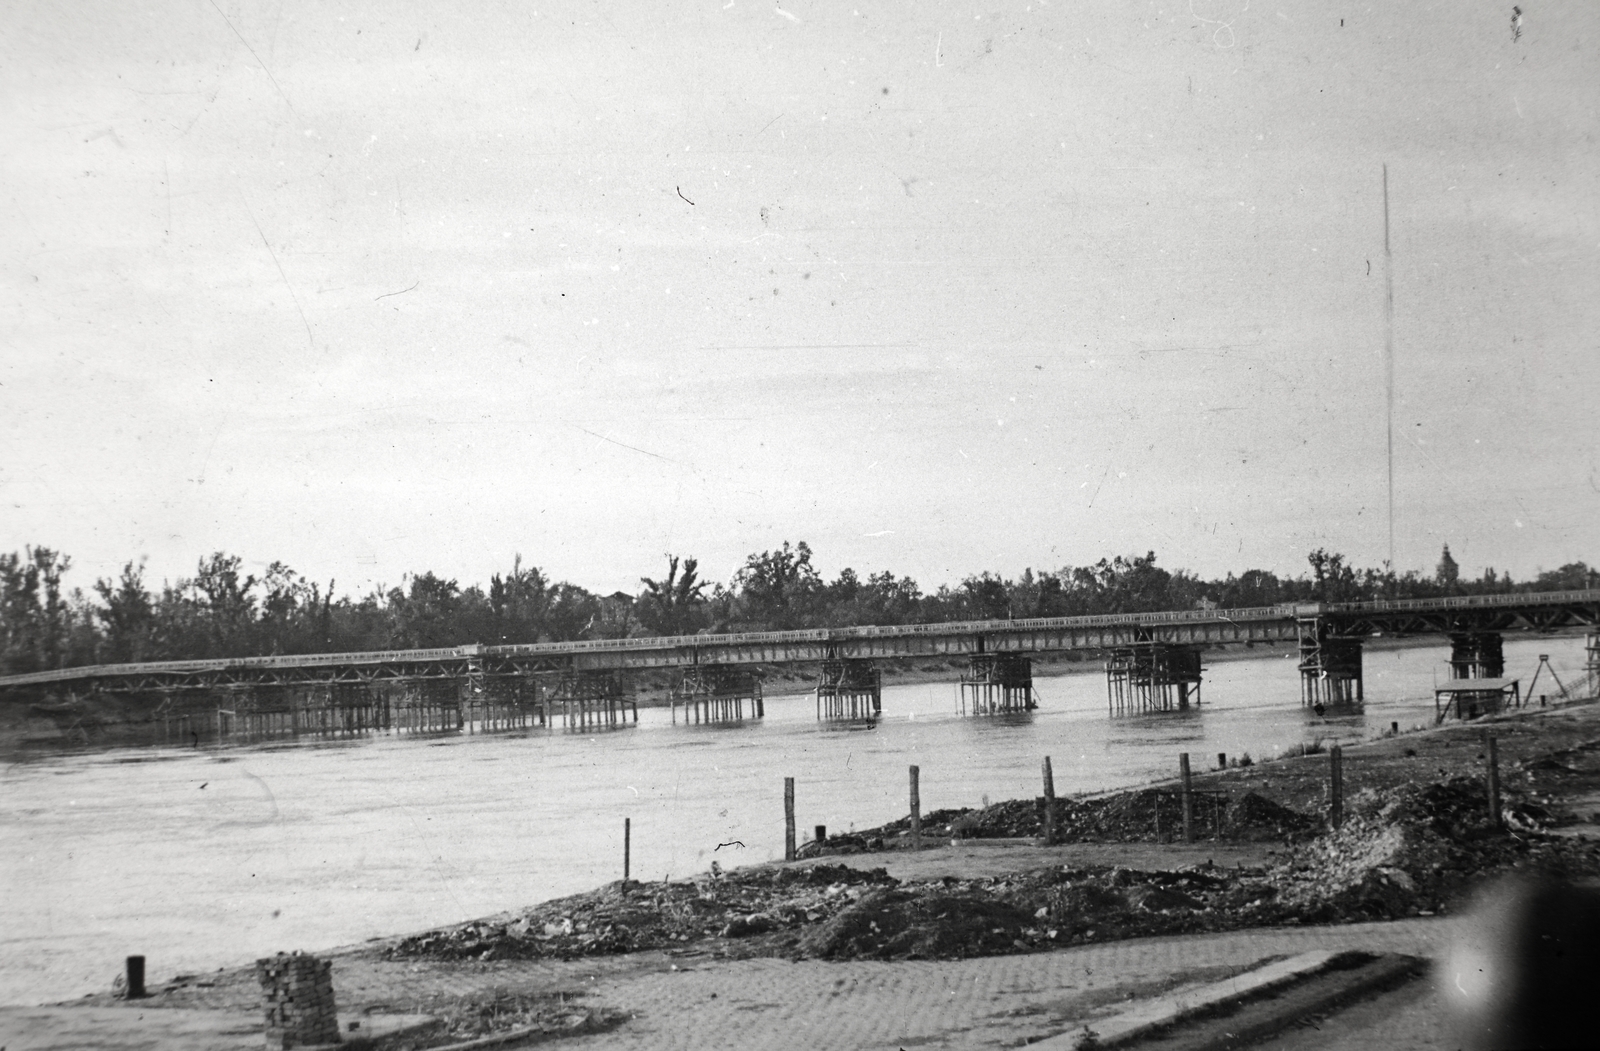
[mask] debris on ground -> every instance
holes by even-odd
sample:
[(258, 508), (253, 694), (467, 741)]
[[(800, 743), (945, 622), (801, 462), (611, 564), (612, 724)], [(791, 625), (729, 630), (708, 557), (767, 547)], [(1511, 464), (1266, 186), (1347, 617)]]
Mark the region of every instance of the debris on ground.
[[(1183, 834), (1183, 797), (1176, 789), (1141, 789), (1096, 799), (1056, 799), (1056, 841), (1063, 843), (1158, 842), (1175, 840)], [(1314, 836), (1320, 828), (1319, 819), (1282, 805), (1250, 790), (1235, 798), (1216, 792), (1194, 792), (1190, 812), (1195, 837), (1204, 840), (1220, 839), (1235, 842), (1297, 842)], [(1045, 805), (1044, 799), (1004, 801), (981, 809), (952, 809), (933, 811), (922, 818), (922, 836), (942, 839), (1033, 838), (1043, 836)], [(802, 845), (797, 853), (803, 858), (885, 849), (909, 837), (909, 816), (873, 829), (830, 836), (825, 842), (812, 841)]]
[(788, 931), (827, 918), (861, 898), (866, 889), (897, 884), (882, 868), (866, 871), (841, 865), (820, 865), (807, 868), (756, 868), (674, 882), (618, 882), (589, 893), (544, 903), (507, 920), (481, 921), (406, 938), (390, 949), (390, 956), (480, 960), (578, 957), (674, 947), (708, 938), (738, 939), (778, 931)]
[[(1551, 830), (1569, 820), (1539, 788), (1539, 779), (1564, 778), (1579, 760), (1600, 765), (1598, 755), (1524, 764), (1502, 790), (1501, 822), (1491, 820), (1483, 778), (1462, 776), (1429, 782), (1408, 782), (1357, 793), (1347, 800), (1341, 828), (1318, 835), (1321, 819), (1249, 791), (1231, 799), (1221, 793), (1195, 794), (1193, 816), (1198, 838), (1291, 844), (1284, 859), (1267, 868), (1219, 868), (1208, 864), (1165, 871), (1141, 871), (1123, 867), (1053, 867), (995, 877), (897, 882), (882, 868), (863, 870), (821, 860), (809, 866), (761, 867), (670, 883), (621, 883), (533, 908), (511, 919), (474, 923), (404, 939), (389, 950), (391, 956), (481, 960), (585, 956), (664, 948), (721, 955), (812, 956), (830, 959), (944, 959), (1022, 952), (1093, 941), (1287, 924), (1350, 922), (1437, 913), (1458, 906), (1474, 883), (1501, 870), (1533, 868), (1568, 877), (1600, 875), (1600, 842)], [(1062, 842), (1139, 842), (1181, 834), (1181, 795), (1154, 787), (1088, 800), (1058, 800), (1057, 829)], [(925, 837), (1036, 837), (1042, 826), (1043, 800), (1019, 800), (972, 810), (939, 810), (923, 818)], [(847, 853), (907, 843), (909, 817), (874, 829), (807, 845), (810, 853)]]

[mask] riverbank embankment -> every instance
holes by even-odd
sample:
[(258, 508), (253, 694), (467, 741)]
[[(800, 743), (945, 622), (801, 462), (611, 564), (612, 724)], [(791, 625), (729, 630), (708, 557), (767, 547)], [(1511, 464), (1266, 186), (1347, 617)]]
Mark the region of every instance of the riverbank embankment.
[[(1172, 782), (1105, 796), (1058, 801), (1059, 845), (1037, 843), (1041, 811), (1033, 799), (926, 815), (919, 842), (897, 821), (806, 852), (814, 857), (671, 881), (621, 883), (494, 917), (332, 953), (342, 1009), (420, 1012), (449, 1018), (456, 1037), (514, 1027), (542, 1003), (583, 1004), (609, 1025), (604, 1046), (698, 1047), (716, 1042), (755, 1047), (894, 1046), (893, 1041), (960, 1047), (974, 1038), (1035, 1039), (1094, 1018), (1111, 1004), (1258, 961), (1272, 952), (1311, 945), (1438, 955), (1470, 890), (1499, 873), (1538, 868), (1578, 879), (1600, 876), (1600, 706), (1586, 702), (1392, 736), (1343, 750), (1346, 819), (1329, 830), (1326, 798), (1331, 756), (1317, 753), (1239, 768), (1194, 771), (1194, 842), (1186, 843), (1168, 815), (1180, 789)], [(243, 969), (169, 980), (142, 1006), (257, 1010), (254, 975)], [(1494, 734), (1501, 778), (1500, 811), (1488, 809), (1486, 734)], [(949, 997), (955, 1007), (926, 1001), (930, 990)]]

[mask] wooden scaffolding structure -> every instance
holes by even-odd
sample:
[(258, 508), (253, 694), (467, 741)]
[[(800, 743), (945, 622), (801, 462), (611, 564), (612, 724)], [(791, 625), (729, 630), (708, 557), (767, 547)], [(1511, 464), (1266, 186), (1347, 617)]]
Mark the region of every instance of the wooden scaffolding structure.
[(696, 665), (683, 670), (678, 684), (671, 695), (672, 722), (678, 721), (678, 706), (682, 704), (684, 723), (735, 722), (745, 720), (747, 701), (751, 717), (764, 718), (764, 706), (761, 677), (758, 673), (734, 666)]
[(1032, 685), (1031, 658), (1024, 655), (1003, 653), (982, 653), (970, 655), (967, 669), (960, 681), (961, 714), (988, 715), (1030, 711), (1037, 707)]
[(881, 671), (870, 659), (849, 658), (823, 661), (815, 692), (817, 716), (818, 720), (851, 720), (874, 719), (881, 713)]
[(1109, 712), (1114, 715), (1155, 712), (1183, 711), (1199, 704), (1202, 673), (1200, 648), (1192, 646), (1153, 642), (1147, 642), (1112, 650), (1106, 665)]

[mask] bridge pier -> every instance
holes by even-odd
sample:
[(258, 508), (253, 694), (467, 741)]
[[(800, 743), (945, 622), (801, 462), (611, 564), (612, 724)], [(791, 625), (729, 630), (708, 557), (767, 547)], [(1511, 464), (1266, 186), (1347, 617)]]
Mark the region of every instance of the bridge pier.
[(682, 670), (679, 684), (672, 692), (670, 702), (673, 723), (677, 723), (678, 705), (683, 704), (684, 723), (735, 722), (744, 720), (747, 701), (751, 717), (764, 718), (764, 704), (761, 679), (758, 674), (735, 667), (715, 665), (695, 665)]
[(1106, 664), (1109, 712), (1114, 715), (1147, 712), (1187, 710), (1191, 704), (1199, 705), (1202, 673), (1200, 648), (1192, 646), (1147, 642), (1113, 650)]
[(1503, 639), (1499, 632), (1450, 632), (1451, 655), (1449, 661), (1452, 679), (1498, 679), (1504, 676)]
[(818, 720), (851, 720), (872, 719), (881, 714), (881, 673), (872, 660), (849, 658), (823, 661), (815, 692)]
[(1362, 651), (1363, 637), (1332, 635), (1330, 625), (1322, 618), (1299, 620), (1300, 672), (1303, 704), (1316, 708), (1334, 704), (1356, 703), (1364, 700)]
[(533, 678), (521, 675), (490, 675), (483, 678), (481, 691), (475, 700), (475, 713), (478, 732), (488, 732), (521, 729), (543, 723), (537, 684)]
[(637, 706), (627, 695), (620, 675), (613, 671), (575, 671), (562, 674), (547, 693), (547, 705), (559, 707), (561, 718), (567, 730), (584, 730), (614, 728), (625, 724), (630, 710), (634, 725), (638, 722)]
[(998, 653), (979, 653), (970, 656), (968, 669), (960, 681), (961, 710), (963, 715), (997, 714), (1028, 711), (1038, 707), (1033, 696), (1031, 666), (1031, 658), (1020, 654)]

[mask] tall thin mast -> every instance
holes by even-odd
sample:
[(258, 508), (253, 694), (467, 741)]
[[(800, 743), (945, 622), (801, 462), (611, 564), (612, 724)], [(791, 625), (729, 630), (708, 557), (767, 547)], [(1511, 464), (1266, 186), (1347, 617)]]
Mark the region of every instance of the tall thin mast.
[(1389, 569), (1393, 573), (1395, 564), (1393, 427), (1394, 397), (1393, 290), (1387, 167), (1386, 162), (1383, 167), (1384, 264), (1385, 268), (1385, 363), (1388, 517), (1388, 545)]

